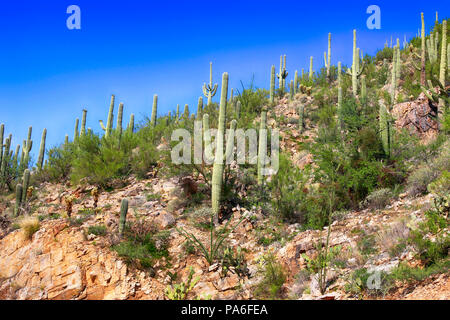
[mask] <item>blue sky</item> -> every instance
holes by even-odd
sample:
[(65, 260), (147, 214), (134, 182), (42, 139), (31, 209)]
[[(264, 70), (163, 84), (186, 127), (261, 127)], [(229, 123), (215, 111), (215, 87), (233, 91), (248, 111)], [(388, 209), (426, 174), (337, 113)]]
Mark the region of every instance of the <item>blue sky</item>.
[[(97, 132), (101, 130), (97, 120), (106, 120), (111, 93), (116, 95), (116, 102), (124, 102), (124, 123), (133, 112), (139, 121), (150, 114), (153, 94), (159, 94), (159, 115), (188, 103), (192, 112), (196, 109), (197, 98), (202, 95), (201, 85), (209, 79), (209, 62), (213, 61), (213, 80), (220, 85), (221, 73), (228, 71), (230, 78), (230, 87), (240, 87), (240, 79), (247, 85), (254, 74), (256, 86), (268, 88), (271, 64), (278, 68), (280, 54), (287, 54), (287, 69), (292, 77), (296, 69), (309, 68), (309, 57), (314, 55), (314, 69), (318, 70), (323, 64), (323, 53), (326, 49), (328, 32), (332, 33), (332, 65), (340, 61), (350, 65), (352, 50), (352, 30), (357, 29), (359, 47), (366, 53), (373, 54), (391, 37), (414, 37), (420, 25), (420, 12), (424, 11), (427, 30), (433, 25), (437, 10), (441, 19), (448, 16), (450, 6), (448, 1), (437, 0), (419, 1), (347, 1), (343, 5), (335, 1), (214, 1), (74, 0), (68, 1), (28, 0), (2, 2), (0, 13), (1, 46), (0, 55), (0, 122), (5, 124), (5, 134), (13, 133), (13, 148), (26, 137), (28, 126), (33, 125), (34, 155), (37, 150), (43, 128), (47, 128), (47, 148), (63, 142), (66, 133), (72, 140), (75, 118), (80, 117), (82, 108), (88, 109), (87, 126)], [(381, 7), (381, 30), (368, 30), (366, 9), (371, 3)], [(66, 28), (67, 7), (74, 4), (81, 8), (81, 30), (70, 30)]]

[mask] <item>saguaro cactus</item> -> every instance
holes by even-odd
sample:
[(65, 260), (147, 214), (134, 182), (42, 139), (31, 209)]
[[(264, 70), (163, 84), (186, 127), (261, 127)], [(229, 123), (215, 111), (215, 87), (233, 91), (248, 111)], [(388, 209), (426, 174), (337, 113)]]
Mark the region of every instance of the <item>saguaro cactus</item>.
[(84, 109), (82, 111), (82, 120), (81, 125), (80, 136), (82, 136), (86, 134), (86, 125), (87, 111), (88, 110)]
[(74, 136), (73, 140), (74, 142), (78, 139), (79, 135), (79, 118), (76, 118), (74, 132)]
[(27, 139), (24, 143), (22, 150), (23, 151), (23, 155), (21, 161), (21, 169), (24, 170), (28, 168), (29, 158), (29, 153), (30, 153), (32, 148), (33, 142), (31, 139), (32, 133), (32, 127), (30, 126), (28, 130), (28, 134)]
[(313, 56), (311, 56), (310, 59), (310, 65), (309, 76), (309, 80), (312, 80), (313, 78), (314, 71), (313, 70)]
[(12, 136), (11, 133), (5, 141), (5, 148), (3, 154), (2, 161), (0, 169), (0, 176), (4, 177), (6, 173), (6, 169), (10, 158), (9, 153), (10, 155), (10, 149), (12, 138)]
[(340, 115), (342, 104), (342, 78), (341, 73), (342, 75), (341, 67), (341, 63), (339, 60), (338, 65), (338, 106), (337, 104), (338, 117), (340, 120)]
[(325, 63), (327, 78), (329, 82), (330, 80), (330, 75), (331, 57), (331, 33), (329, 33), (328, 36), (328, 56), (326, 52), (324, 52), (324, 63)]
[(126, 199), (122, 199), (120, 212), (119, 227), (119, 232), (120, 236), (122, 236), (125, 229), (127, 212), (128, 212), (128, 199), (124, 198)]
[(382, 103), (380, 103), (379, 114), (379, 124), (381, 137), (383, 148), (387, 157), (390, 157), (391, 151), (391, 136), (390, 119), (389, 114), (387, 110), (385, 105)]
[(3, 149), (4, 135), (4, 124), (1, 124), (0, 127), (0, 166), (2, 162), (3, 153)]
[(213, 167), (212, 186), (212, 211), (214, 215), (218, 215), (220, 210), (220, 201), (222, 189), (223, 174), (224, 166), (224, 138), (225, 134), (226, 112), (227, 101), (228, 83), (228, 73), (224, 72), (222, 77), (222, 81), (221, 96), (219, 112), (218, 129), (216, 137), (216, 146), (214, 163)]
[(347, 68), (347, 72), (352, 78), (352, 91), (355, 98), (358, 92), (358, 80), (361, 75), (365, 67), (364, 60), (362, 66), (360, 65), (359, 56), (359, 51), (356, 44), (357, 42), (356, 34), (356, 30), (357, 29), (353, 30), (353, 59), (352, 66), (351, 70)]
[(296, 69), (294, 76), (294, 94), (296, 94), (298, 90), (299, 81), (298, 76), (298, 72)]
[[(421, 32), (421, 54), (419, 55), (415, 52), (413, 52), (416, 57), (420, 58), (421, 63), (420, 67), (416, 66), (413, 62), (413, 66), (419, 71), (420, 71), (420, 80), (421, 86), (425, 86), (426, 84), (425, 62), (426, 57), (426, 49), (425, 30), (424, 15), (422, 11), (421, 16), (422, 27)], [(411, 49), (413, 48), (411, 45)]]
[(398, 48), (399, 47), (395, 46), (393, 52), (392, 66), (391, 75), (391, 106), (395, 104), (395, 93), (397, 85), (397, 71), (396, 73), (397, 65), (397, 52)]
[(30, 176), (30, 171), (29, 169), (25, 169), (23, 175), (23, 192), (21, 200), (21, 202), (25, 203), (27, 199), (27, 191), (29, 186)]
[(231, 157), (233, 154), (234, 143), (235, 137), (235, 132), (237, 125), (237, 121), (233, 119), (230, 124), (230, 129), (229, 129), (226, 141), (225, 156), (226, 163), (230, 163), (233, 159), (231, 159)]
[[(442, 25), (442, 39), (441, 52), (440, 71), (439, 76), (439, 80), (442, 86), (445, 87), (445, 80), (448, 66), (447, 65), (447, 54), (448, 56), (447, 47), (447, 20), (444, 19)], [(444, 107), (444, 103), (443, 99), (439, 99), (439, 107), (442, 108)]]
[(153, 101), (151, 117), (151, 124), (153, 127), (156, 126), (157, 112), (158, 95), (155, 94), (153, 97)]
[(366, 77), (367, 76), (363, 75), (361, 77), (361, 101), (364, 103), (366, 103), (367, 99), (367, 92), (366, 81)]
[(203, 98), (201, 97), (199, 97), (198, 102), (197, 112), (196, 119), (199, 120), (201, 119), (203, 110)]
[(302, 133), (304, 129), (304, 106), (305, 105), (301, 104), (298, 109), (299, 115), (299, 119), (298, 123), (299, 127), (299, 132)]
[(132, 114), (131, 113), (129, 122), (128, 126), (128, 130), (132, 133), (134, 132), (134, 114)]
[(188, 104), (185, 104), (184, 110), (184, 114), (183, 115), (186, 121), (187, 119), (188, 121), (190, 114), (189, 108)]
[(18, 216), (20, 209), (21, 205), (21, 201), (23, 192), (23, 189), (21, 184), (17, 184), (16, 187), (16, 200), (14, 210), (14, 216)]
[(290, 82), (290, 100), (292, 101), (294, 98), (294, 83), (292, 79)]
[(180, 115), (179, 104), (177, 104), (176, 111), (176, 122), (178, 122)]
[(118, 114), (116, 128), (120, 135), (122, 134), (123, 128), (122, 124), (123, 122), (123, 114), (124, 104), (122, 103), (120, 103), (118, 109)]
[(111, 98), (110, 106), (107, 121), (107, 126), (105, 127), (102, 120), (99, 121), (101, 127), (105, 132), (105, 136), (106, 138), (109, 137), (112, 131), (113, 125), (113, 120), (114, 116), (113, 113), (114, 109), (115, 97), (116, 96), (112, 95)]
[(400, 41), (397, 37), (397, 46), (396, 53), (397, 51), (396, 58), (396, 78), (398, 82), (401, 77), (401, 52), (400, 45)]
[(284, 61), (283, 59), (283, 55), (281, 55), (280, 58), (280, 70), (278, 75), (277, 73), (277, 76), (279, 80), (279, 88), (283, 93), (285, 90), (285, 79), (287, 78), (288, 74), (288, 73), (286, 70), (286, 55), (284, 55)]
[(41, 139), (39, 154), (37, 165), (38, 169), (41, 170), (43, 166), (43, 163), (45, 154), (45, 150), (46, 138), (47, 130), (44, 128)]
[(213, 85), (212, 76), (212, 62), (210, 62), (210, 81), (208, 85), (205, 83), (204, 82), (203, 89), (203, 93), (208, 100), (207, 105), (210, 105), (212, 101), (212, 97), (214, 97), (216, 93), (218, 86), (218, 84), (217, 83)]
[(241, 102), (238, 100), (236, 103), (236, 109), (235, 111), (236, 115), (236, 119), (239, 119), (240, 118)]
[(275, 67), (276, 66), (272, 65), (271, 70), (270, 91), (270, 97), (269, 99), (271, 104), (275, 103), (274, 102), (274, 98), (275, 84)]
[(263, 185), (264, 181), (263, 169), (265, 165), (267, 148), (267, 130), (266, 132), (267, 111), (262, 109), (261, 116), (259, 135), (258, 153), (257, 174), (257, 181), (258, 185)]

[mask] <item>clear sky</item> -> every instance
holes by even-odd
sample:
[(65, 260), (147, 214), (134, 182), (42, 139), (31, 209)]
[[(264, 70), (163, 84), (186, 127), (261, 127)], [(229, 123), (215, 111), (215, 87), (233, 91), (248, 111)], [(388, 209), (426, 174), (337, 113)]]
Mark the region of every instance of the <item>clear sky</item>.
[[(130, 113), (135, 113), (138, 122), (150, 115), (153, 94), (159, 94), (159, 115), (165, 114), (180, 104), (181, 108), (187, 103), (194, 112), (203, 82), (209, 81), (209, 62), (213, 61), (213, 81), (220, 83), (222, 73), (226, 71), (230, 77), (230, 87), (240, 87), (240, 79), (247, 85), (254, 74), (256, 86), (268, 88), (272, 63), (278, 68), (280, 54), (287, 54), (288, 82), (296, 69), (309, 68), (309, 57), (314, 55), (314, 69), (318, 70), (323, 64), (323, 53), (327, 48), (328, 31), (332, 33), (332, 65), (341, 60), (344, 64), (351, 64), (352, 44), (352, 30), (357, 29), (359, 46), (364, 53), (374, 54), (392, 36), (403, 42), (403, 37), (412, 38), (420, 27), (420, 12), (424, 11), (427, 30), (434, 24), (436, 10), (440, 19), (448, 17), (450, 6), (449, 0), (405, 1), (280, 1), (252, 0), (226, 1), (78, 0), (17, 0), (2, 2), (0, 9), (0, 115), (0, 122), (5, 124), (5, 134), (13, 133), (13, 148), (26, 137), (28, 126), (33, 125), (34, 155), (37, 151), (43, 127), (47, 128), (47, 148), (62, 143), (66, 133), (72, 140), (75, 120), (85, 107), (88, 111), (87, 126), (98, 132), (100, 119), (106, 121), (111, 94), (116, 94), (116, 103), (124, 102), (124, 122), (128, 123)], [(376, 3), (381, 9), (381, 30), (370, 30), (366, 27), (367, 7)], [(81, 30), (70, 30), (66, 27), (67, 7), (74, 4), (81, 8)]]

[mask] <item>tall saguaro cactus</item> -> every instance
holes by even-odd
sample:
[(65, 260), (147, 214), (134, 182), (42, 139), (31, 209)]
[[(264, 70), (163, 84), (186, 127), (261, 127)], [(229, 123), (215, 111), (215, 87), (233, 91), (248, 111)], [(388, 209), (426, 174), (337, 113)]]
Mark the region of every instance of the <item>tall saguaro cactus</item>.
[(340, 115), (342, 104), (342, 76), (341, 63), (339, 60), (338, 65), (338, 103), (337, 105), (338, 119), (340, 119)]
[(280, 58), (280, 70), (278, 75), (277, 73), (277, 76), (279, 80), (279, 88), (283, 93), (285, 90), (285, 79), (287, 78), (288, 74), (288, 73), (286, 70), (286, 55), (281, 55)]
[(296, 69), (294, 76), (294, 94), (296, 94), (298, 90), (299, 82), (298, 76), (298, 72)]
[(74, 136), (73, 140), (74, 142), (78, 139), (79, 135), (79, 118), (76, 118), (74, 132)]
[(44, 158), (45, 154), (45, 147), (46, 141), (47, 129), (44, 128), (41, 139), (39, 154), (37, 165), (39, 170), (42, 169), (43, 165)]
[(21, 169), (24, 170), (28, 168), (29, 158), (29, 153), (30, 153), (32, 148), (33, 142), (31, 139), (32, 133), (32, 127), (30, 126), (28, 130), (28, 134), (27, 139), (24, 144), (22, 151), (23, 151), (23, 155), (21, 161)]
[(397, 52), (398, 48), (399, 47), (395, 46), (393, 52), (393, 60), (391, 74), (391, 94), (390, 92), (391, 100), (391, 106), (395, 104), (395, 93), (397, 85), (397, 71), (396, 73), (397, 65), (397, 61), (396, 56), (397, 58)]
[(309, 80), (312, 80), (314, 72), (313, 69), (313, 56), (311, 56), (310, 59), (310, 65), (309, 76)]
[[(416, 57), (420, 58), (421, 63), (420, 67), (416, 66), (413, 62), (413, 66), (419, 71), (420, 71), (420, 80), (421, 86), (425, 86), (426, 84), (425, 62), (426, 56), (426, 49), (425, 28), (424, 15), (422, 11), (421, 16), (421, 21), (422, 25), (421, 34), (421, 53), (419, 56), (415, 51), (414, 54)], [(413, 48), (411, 45), (411, 49)]]
[(122, 236), (125, 229), (127, 212), (128, 212), (128, 199), (124, 198), (126, 199), (122, 199), (120, 212), (119, 227), (119, 232), (120, 236)]
[(269, 95), (270, 103), (272, 104), (274, 103), (274, 99), (275, 83), (275, 67), (276, 66), (272, 65), (271, 70), (270, 91), (270, 97)]
[(24, 192), (22, 193), (21, 202), (24, 203), (26, 202), (27, 198), (27, 193), (29, 185), (30, 179), (30, 170), (28, 169), (26, 169), (23, 174), (23, 190)]
[(324, 52), (324, 63), (325, 63), (327, 78), (329, 82), (330, 80), (330, 75), (331, 57), (331, 33), (329, 33), (328, 36), (328, 56), (326, 52)]
[[(448, 20), (444, 19), (442, 25), (442, 36), (441, 53), (440, 70), (439, 77), (439, 81), (444, 88), (445, 86), (445, 82), (448, 65), (447, 64), (448, 53), (447, 50), (447, 21)], [(439, 99), (439, 107), (442, 108), (444, 107), (444, 103), (443, 99)]]
[(357, 44), (356, 29), (354, 29), (353, 32), (353, 54), (352, 65), (351, 70), (347, 68), (347, 72), (352, 78), (352, 91), (355, 98), (358, 92), (358, 80), (362, 73), (365, 65), (363, 61), (362, 67), (360, 64), (359, 49), (358, 47), (357, 49)]
[(261, 114), (261, 118), (259, 134), (258, 154), (257, 173), (257, 181), (258, 185), (263, 185), (264, 181), (263, 169), (265, 165), (266, 156), (267, 148), (267, 137), (266, 132), (267, 112), (266, 110), (262, 110)]
[(107, 139), (110, 135), (112, 131), (113, 125), (113, 118), (114, 118), (113, 114), (114, 110), (115, 96), (113, 95), (112, 94), (111, 99), (110, 106), (107, 120), (107, 124), (106, 127), (104, 125), (102, 120), (99, 121), (100, 124), (102, 129), (105, 131), (105, 136)]
[(214, 163), (213, 167), (212, 184), (212, 211), (214, 215), (218, 215), (220, 210), (220, 201), (222, 189), (223, 174), (224, 168), (224, 141), (225, 135), (226, 113), (227, 100), (228, 84), (228, 73), (224, 72), (222, 77), (222, 81), (221, 96), (219, 112), (218, 129), (216, 137), (216, 146)]
[(212, 62), (210, 62), (210, 81), (208, 85), (205, 83), (204, 82), (203, 89), (203, 93), (208, 100), (207, 105), (210, 105), (212, 101), (212, 97), (214, 97), (217, 91), (218, 85), (217, 83), (213, 85), (212, 76)]
[(292, 101), (294, 98), (294, 82), (292, 79), (290, 82), (290, 100)]
[(14, 216), (18, 216), (20, 209), (21, 205), (21, 201), (23, 192), (23, 189), (21, 184), (17, 184), (16, 187), (16, 200), (14, 210)]
[(299, 115), (298, 126), (299, 124), (299, 132), (302, 134), (305, 126), (304, 119), (304, 106), (305, 105), (301, 104), (298, 109)]
[(132, 133), (134, 132), (134, 114), (132, 114), (131, 113), (129, 122), (128, 126), (128, 130)]
[(5, 176), (8, 163), (8, 162), (10, 158), (9, 153), (10, 155), (10, 150), (12, 138), (12, 136), (11, 134), (6, 138), (5, 143), (5, 148), (3, 154), (0, 170), (0, 176), (4, 177)]
[(82, 136), (86, 134), (86, 125), (87, 111), (88, 110), (84, 109), (82, 111), (82, 118), (80, 134)]
[(3, 149), (4, 133), (4, 126), (5, 128), (4, 124), (1, 124), (0, 127), (0, 166), (2, 162), (3, 153)]
[(120, 135), (122, 134), (123, 128), (123, 116), (124, 104), (122, 103), (120, 103), (118, 108), (118, 112), (116, 128)]
[(197, 120), (201, 120), (203, 109), (203, 98), (201, 97), (200, 96), (198, 100), (197, 113), (196, 118)]
[(153, 101), (151, 117), (151, 124), (154, 128), (156, 126), (157, 112), (158, 95), (155, 94), (153, 97)]

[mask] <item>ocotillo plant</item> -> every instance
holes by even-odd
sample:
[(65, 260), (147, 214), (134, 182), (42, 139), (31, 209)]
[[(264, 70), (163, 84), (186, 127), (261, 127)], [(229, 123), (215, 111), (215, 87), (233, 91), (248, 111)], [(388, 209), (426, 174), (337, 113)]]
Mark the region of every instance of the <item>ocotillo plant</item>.
[(219, 112), (218, 129), (216, 137), (216, 146), (214, 163), (213, 167), (212, 184), (212, 211), (214, 215), (218, 216), (220, 209), (220, 203), (222, 188), (223, 177), (224, 163), (224, 140), (225, 134), (226, 112), (227, 103), (228, 81), (228, 73), (225, 72), (222, 77), (222, 81), (221, 96)]
[(275, 67), (276, 66), (272, 65), (271, 70), (270, 91), (270, 93), (269, 100), (272, 105), (274, 103), (274, 99), (275, 83)]
[(119, 226), (119, 232), (120, 236), (122, 236), (125, 229), (127, 212), (128, 212), (128, 198), (127, 200), (126, 198), (122, 200), (121, 205), (120, 213)]
[(113, 122), (114, 114), (113, 116), (114, 108), (115, 96), (113, 95), (112, 94), (111, 99), (110, 106), (107, 121), (107, 126), (105, 127), (102, 120), (99, 120), (100, 125), (101, 127), (105, 132), (105, 136), (107, 139), (110, 135), (112, 131), (113, 126)]
[(391, 153), (391, 136), (390, 119), (389, 114), (384, 104), (380, 103), (379, 114), (379, 125), (381, 138), (384, 151), (387, 157), (389, 158)]
[(21, 184), (17, 184), (16, 187), (16, 200), (14, 210), (14, 216), (18, 216), (20, 209), (21, 205), (21, 201), (23, 192), (23, 189)]
[(356, 30), (357, 29), (353, 30), (353, 60), (351, 70), (347, 68), (347, 72), (352, 78), (352, 91), (355, 98), (358, 92), (358, 80), (362, 73), (365, 65), (363, 61), (362, 67), (360, 64), (359, 58), (360, 60), (358, 49), (356, 44), (357, 40), (356, 35)]
[(37, 166), (39, 170), (42, 169), (43, 165), (44, 158), (45, 154), (45, 149), (46, 139), (47, 129), (44, 128), (41, 139), (39, 154), (37, 165)]
[(121, 135), (123, 130), (123, 124), (122, 126), (123, 120), (123, 114), (124, 104), (122, 103), (120, 103), (118, 108), (118, 112), (116, 128), (119, 133), (119, 135)]
[(22, 203), (25, 203), (27, 199), (27, 191), (29, 187), (30, 177), (30, 171), (31, 170), (27, 169), (24, 171), (23, 178), (23, 192), (21, 200)]
[(213, 85), (212, 76), (212, 62), (210, 62), (210, 81), (208, 85), (205, 83), (204, 82), (203, 89), (203, 93), (208, 100), (207, 104), (210, 105), (212, 101), (212, 97), (214, 97), (217, 91), (218, 85), (217, 83)]
[(327, 78), (329, 82), (330, 80), (330, 75), (331, 57), (331, 33), (329, 33), (328, 36), (328, 56), (326, 52), (324, 52), (324, 63), (325, 63)]
[(203, 110), (203, 98), (201, 97), (199, 97), (198, 102), (197, 112), (196, 119), (199, 120), (201, 119)]
[(157, 113), (157, 109), (158, 95), (155, 94), (153, 97), (153, 101), (151, 117), (151, 126), (155, 127), (156, 125)]
[(310, 82), (313, 78), (314, 71), (313, 70), (313, 56), (311, 56), (310, 59), (310, 64), (309, 77)]
[(86, 131), (86, 125), (87, 111), (88, 110), (84, 109), (82, 111), (82, 118), (80, 134), (81, 136), (85, 135)]
[(267, 137), (266, 132), (267, 111), (262, 109), (261, 116), (259, 135), (258, 153), (257, 174), (257, 181), (258, 185), (263, 185), (264, 182), (263, 169), (265, 165), (266, 156), (267, 148)]

